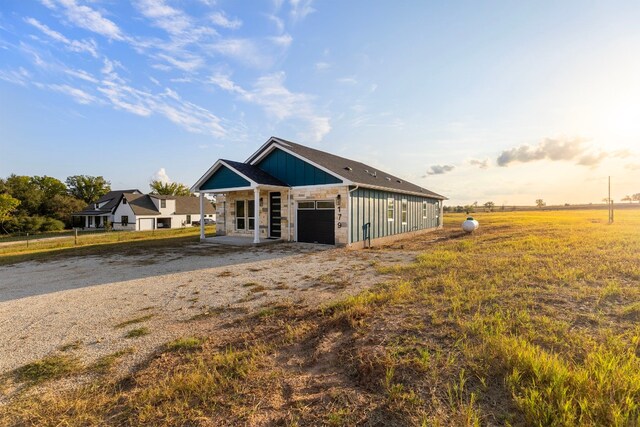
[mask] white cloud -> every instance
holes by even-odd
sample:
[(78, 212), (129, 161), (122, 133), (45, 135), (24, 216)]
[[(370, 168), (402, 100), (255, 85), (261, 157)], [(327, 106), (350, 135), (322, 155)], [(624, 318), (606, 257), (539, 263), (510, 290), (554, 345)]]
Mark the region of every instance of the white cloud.
[(209, 81), (226, 91), (239, 95), (244, 101), (261, 106), (269, 116), (279, 121), (290, 119), (298, 119), (308, 123), (308, 130), (300, 134), (314, 141), (320, 141), (331, 129), (329, 117), (320, 116), (315, 113), (312, 103), (312, 97), (306, 94), (292, 92), (284, 86), (285, 72), (279, 72), (260, 77), (253, 86), (253, 90), (246, 90), (232, 81), (229, 76), (220, 74), (214, 75)]
[(98, 100), (94, 96), (80, 89), (72, 87), (68, 85), (62, 85), (52, 84), (47, 86), (57, 92), (65, 94), (70, 96), (77, 102), (81, 104), (89, 104), (94, 103)]
[(271, 37), (269, 38), (273, 43), (277, 45), (285, 48), (290, 46), (293, 40), (293, 38), (288, 34), (283, 34), (283, 35)]
[(166, 168), (162, 167), (154, 173), (151, 177), (150, 181), (159, 181), (165, 184), (171, 183), (172, 181), (167, 174), (165, 169)]
[(224, 39), (214, 43), (211, 47), (212, 49), (222, 54), (233, 58), (246, 65), (257, 67), (269, 67), (273, 61), (270, 57), (265, 54), (263, 49), (261, 49), (257, 46), (256, 42), (250, 39)]
[(210, 16), (211, 21), (216, 25), (224, 28), (236, 30), (242, 26), (242, 21), (238, 19), (229, 19), (224, 12), (216, 12)]
[(487, 169), (489, 166), (489, 159), (481, 159), (483, 160), (475, 159), (471, 159), (470, 161), (469, 159), (469, 164), (473, 166), (476, 166), (481, 169)]
[(0, 80), (3, 80), (13, 84), (17, 84), (23, 86), (27, 85), (31, 79), (31, 74), (27, 70), (20, 66), (18, 70), (0, 70)]
[(68, 20), (77, 26), (101, 35), (110, 39), (119, 40), (124, 40), (124, 37), (119, 27), (112, 21), (102, 16), (102, 14), (94, 9), (84, 5), (78, 5), (75, 0), (43, 0), (42, 3), (47, 7), (51, 9), (57, 9), (58, 5), (62, 6), (63, 12)]
[(342, 77), (344, 78), (339, 78), (338, 77), (337, 82), (344, 84), (354, 85), (358, 83), (358, 81), (353, 77)]
[(456, 166), (450, 165), (433, 165), (428, 168), (427, 172), (427, 175), (438, 175), (445, 174), (454, 170)]
[(291, 8), (290, 13), (293, 21), (298, 22), (304, 19), (308, 15), (316, 11), (311, 6), (314, 0), (291, 0), (289, 1)]
[(67, 74), (79, 79), (89, 82), (94, 83), (98, 83), (98, 80), (93, 76), (89, 73), (83, 70), (71, 69), (72, 68), (67, 68), (63, 70), (66, 74)]
[(63, 44), (70, 50), (78, 53), (86, 52), (90, 54), (95, 58), (98, 57), (96, 41), (90, 40), (70, 40), (62, 34), (41, 23), (37, 20), (31, 17), (25, 19), (26, 22), (38, 29), (50, 38)]
[(315, 65), (316, 70), (321, 71), (328, 70), (330, 67), (331, 69), (331, 64), (330, 64), (326, 62), (317, 62)]
[(185, 13), (166, 4), (165, 0), (139, 0), (134, 3), (139, 11), (146, 17), (152, 21), (154, 25), (164, 30), (170, 34), (175, 35), (181, 34), (193, 26), (190, 18)]
[(175, 67), (183, 71), (190, 72), (202, 67), (204, 64), (204, 60), (199, 57), (191, 55), (185, 55), (185, 58), (181, 59), (178, 59), (169, 55), (163, 54), (158, 54), (157, 57), (164, 60)]

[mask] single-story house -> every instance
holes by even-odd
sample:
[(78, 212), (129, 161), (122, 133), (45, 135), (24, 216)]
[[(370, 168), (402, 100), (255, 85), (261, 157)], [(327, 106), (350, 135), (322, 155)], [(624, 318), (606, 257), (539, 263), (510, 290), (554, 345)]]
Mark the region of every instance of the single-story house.
[[(194, 184), (191, 190), (200, 193), (201, 206), (204, 206), (204, 194), (215, 194), (217, 202), (216, 235), (251, 236), (255, 245), (266, 239), (280, 239), (286, 241), (311, 242), (342, 246), (363, 247), (367, 243), (380, 243), (394, 239), (403, 234), (430, 231), (442, 227), (443, 196), (368, 165), (272, 136), (268, 141), (244, 162), (220, 159)], [(201, 228), (201, 239), (206, 239)]]
[(198, 198), (193, 196), (167, 196), (163, 195), (143, 194), (138, 190), (120, 190), (109, 192), (83, 210), (74, 214), (76, 224), (83, 228), (104, 228), (107, 220), (114, 230), (125, 230), (138, 231), (171, 228), (178, 228), (191, 226), (193, 222), (200, 221), (201, 217), (215, 221), (215, 207), (208, 201), (201, 207)]

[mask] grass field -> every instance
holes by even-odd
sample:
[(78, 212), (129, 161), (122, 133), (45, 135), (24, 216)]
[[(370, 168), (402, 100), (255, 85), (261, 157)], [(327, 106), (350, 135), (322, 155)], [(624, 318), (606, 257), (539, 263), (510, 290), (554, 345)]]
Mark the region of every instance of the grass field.
[[(405, 240), (388, 247), (371, 249), (383, 252), (418, 250), (416, 262), (398, 267), (372, 266), (394, 278), (359, 295), (322, 307), (299, 307), (287, 302), (248, 315), (243, 321), (232, 324), (226, 337), (185, 337), (168, 345), (130, 377), (118, 380), (102, 374), (82, 386), (64, 390), (46, 387), (48, 379), (43, 379), (38, 393), (25, 393), (0, 409), (0, 419), (9, 424), (48, 425), (385, 425), (640, 426), (640, 213), (633, 210), (618, 213), (615, 224), (607, 225), (605, 211), (478, 213), (481, 229), (469, 236), (458, 231), (464, 215), (446, 215), (446, 230), (418, 239)], [(86, 373), (86, 369), (64, 359), (58, 368), (49, 359), (44, 372), (55, 378)], [(37, 368), (19, 371), (33, 376)]]
[[(199, 240), (200, 228), (195, 227), (135, 232), (113, 232), (87, 233), (83, 232), (78, 235), (77, 242), (72, 234), (65, 234), (61, 237), (48, 238), (31, 241), (27, 244), (27, 240), (0, 246), (0, 265), (12, 264), (16, 262), (31, 260), (46, 259), (52, 256), (76, 256), (96, 254), (117, 248), (125, 250), (130, 247), (134, 248), (172, 245), (179, 241), (191, 241), (195, 242)], [(207, 226), (205, 231), (207, 235), (215, 234), (215, 226)]]

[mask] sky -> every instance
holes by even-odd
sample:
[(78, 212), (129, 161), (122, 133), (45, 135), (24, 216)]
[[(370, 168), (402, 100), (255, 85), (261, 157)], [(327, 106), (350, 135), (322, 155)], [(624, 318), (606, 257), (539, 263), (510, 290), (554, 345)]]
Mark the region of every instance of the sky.
[(192, 185), (219, 158), (244, 161), (273, 135), (372, 165), (447, 197), (450, 205), (492, 201), (497, 205), (531, 205), (540, 197), (548, 204), (600, 203), (607, 195), (607, 176), (611, 176), (614, 201), (640, 190), (640, 1), (415, 1), (273, 0), (255, 1), (195, 0), (1, 0), (0, 5), (0, 178), (11, 174), (65, 177), (80, 174), (106, 177), (113, 189), (137, 188), (146, 192), (152, 178)]

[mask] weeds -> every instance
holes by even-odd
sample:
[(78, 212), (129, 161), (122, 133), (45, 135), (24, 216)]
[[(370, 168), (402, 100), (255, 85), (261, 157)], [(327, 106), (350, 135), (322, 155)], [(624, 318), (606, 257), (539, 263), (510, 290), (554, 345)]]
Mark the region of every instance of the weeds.
[(39, 383), (44, 381), (58, 378), (79, 372), (81, 368), (78, 359), (68, 356), (61, 356), (56, 355), (46, 357), (42, 359), (28, 364), (15, 370), (15, 376), (18, 381), (24, 381), (32, 383)]
[(135, 338), (143, 336), (150, 334), (150, 330), (146, 327), (142, 327), (140, 328), (132, 329), (125, 334), (125, 338)]
[(146, 321), (149, 320), (155, 316), (152, 314), (148, 314), (150, 315), (147, 315), (132, 319), (125, 321), (122, 322), (114, 326), (114, 328), (119, 329), (124, 328), (133, 324), (141, 323)]

